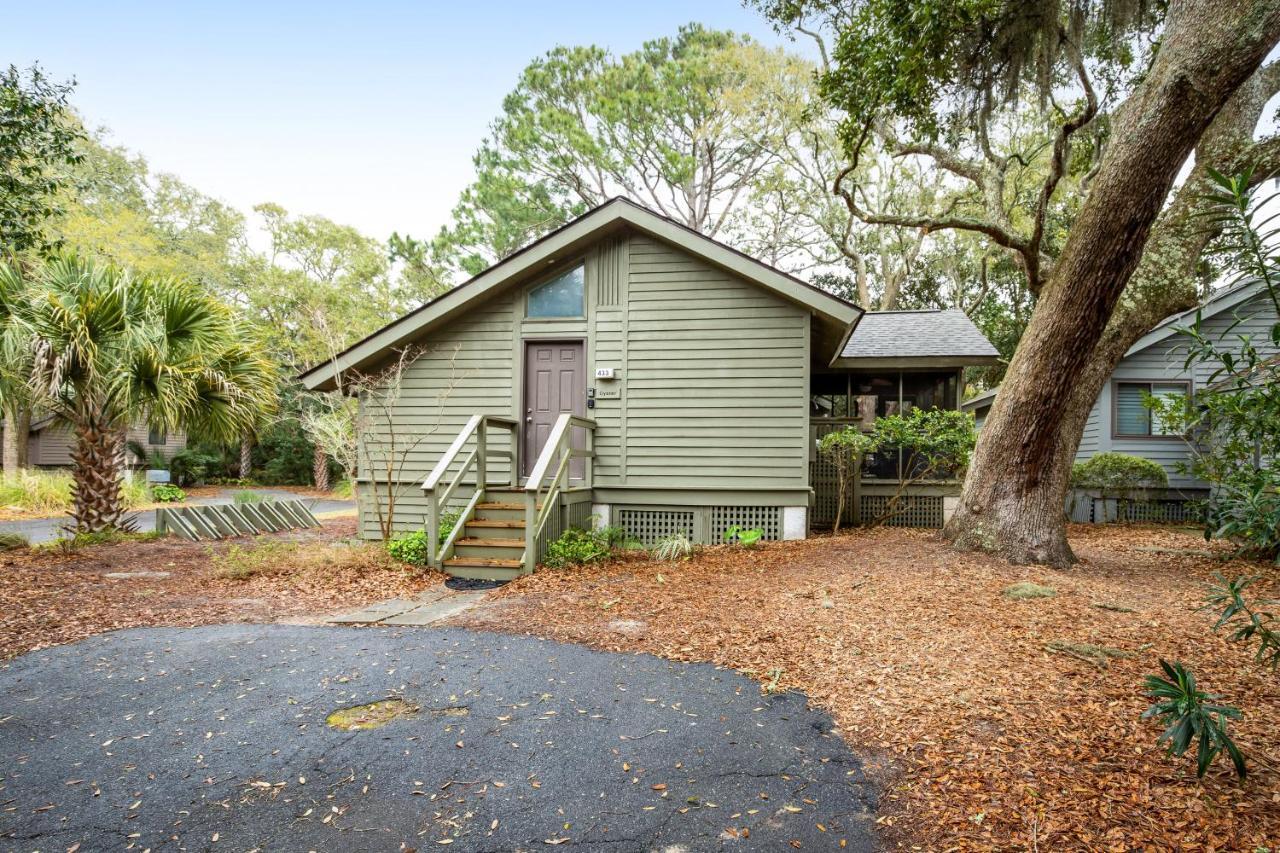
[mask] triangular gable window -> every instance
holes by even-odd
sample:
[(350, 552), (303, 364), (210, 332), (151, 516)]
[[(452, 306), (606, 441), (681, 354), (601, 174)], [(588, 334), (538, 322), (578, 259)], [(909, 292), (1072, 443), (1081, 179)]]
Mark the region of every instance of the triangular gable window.
[(546, 318), (579, 317), (584, 316), (584, 268), (580, 265), (533, 289), (528, 295), (527, 314), (530, 318)]

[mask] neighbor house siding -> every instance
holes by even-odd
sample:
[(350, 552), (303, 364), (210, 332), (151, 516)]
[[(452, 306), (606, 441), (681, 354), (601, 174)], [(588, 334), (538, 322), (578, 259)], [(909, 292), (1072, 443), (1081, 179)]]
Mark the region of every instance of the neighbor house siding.
[[(71, 453), (74, 445), (74, 434), (70, 427), (62, 424), (52, 423), (31, 433), (28, 440), (28, 464), (40, 467), (68, 467), (72, 465)], [(171, 432), (166, 435), (166, 443), (159, 445), (148, 444), (149, 430), (145, 424), (137, 424), (126, 431), (126, 441), (139, 443), (149, 450), (158, 449), (168, 458), (186, 447), (186, 437), (184, 432)], [(129, 462), (135, 462), (134, 457), (130, 453)]]
[[(1181, 472), (1179, 466), (1190, 461), (1190, 452), (1184, 441), (1176, 437), (1131, 438), (1114, 436), (1113, 394), (1116, 382), (1139, 381), (1188, 381), (1193, 396), (1212, 382), (1213, 364), (1196, 364), (1185, 370), (1186, 348), (1184, 339), (1176, 333), (1122, 359), (1093, 406), (1076, 457), (1077, 461), (1084, 461), (1099, 453), (1109, 451), (1144, 457), (1160, 464), (1166, 470), (1172, 488), (1203, 488), (1207, 485)], [(1269, 332), (1277, 316), (1266, 292), (1255, 296), (1236, 308), (1207, 318), (1202, 323), (1203, 332), (1226, 348), (1236, 349), (1239, 335), (1250, 335), (1265, 357), (1276, 354), (1269, 342)]]
[[(425, 502), (420, 485), (472, 414), (513, 415), (513, 296), (508, 293), (483, 303), (421, 342), (422, 354), (405, 370), (400, 397), (390, 409), (391, 430), (375, 404), (362, 400), (363, 419), (372, 428), (361, 431), (363, 481), (369, 476), (385, 479), (385, 459), (405, 459), (397, 474), (399, 483), (393, 519), (397, 530), (421, 529), (425, 518)], [(361, 482), (361, 535), (376, 539), (379, 534), (377, 514), (366, 483)], [(498, 434), (490, 446), (506, 449), (505, 433)], [(496, 466), (491, 469), (494, 478), (502, 476)], [(390, 450), (393, 441), (403, 452)]]
[(809, 313), (767, 292), (658, 241), (635, 236), (630, 240), (625, 381), (625, 485), (629, 487), (754, 489), (807, 486), (807, 389)]

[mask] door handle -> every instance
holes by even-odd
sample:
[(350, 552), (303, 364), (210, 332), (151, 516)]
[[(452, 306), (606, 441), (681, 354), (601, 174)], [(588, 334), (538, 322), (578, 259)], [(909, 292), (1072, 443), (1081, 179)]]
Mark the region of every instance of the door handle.
[(531, 416), (527, 416), (526, 418), (526, 422), (529, 423), (533, 423), (533, 417)]

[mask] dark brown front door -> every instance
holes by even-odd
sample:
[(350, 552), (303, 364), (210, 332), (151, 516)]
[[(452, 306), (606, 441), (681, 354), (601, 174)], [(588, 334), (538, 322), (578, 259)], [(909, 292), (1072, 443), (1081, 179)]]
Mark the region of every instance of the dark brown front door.
[(584, 346), (582, 341), (558, 342), (526, 341), (525, 363), (526, 367), (524, 396), (525, 408), (523, 471), (526, 476), (531, 472), (560, 414), (566, 412), (579, 415), (585, 415), (586, 385)]

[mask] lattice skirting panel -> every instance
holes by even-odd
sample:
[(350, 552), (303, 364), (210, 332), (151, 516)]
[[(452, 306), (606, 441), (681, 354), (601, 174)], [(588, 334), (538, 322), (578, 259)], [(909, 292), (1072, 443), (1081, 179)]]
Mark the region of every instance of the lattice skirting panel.
[(1204, 522), (1204, 501), (1192, 499), (1166, 499), (1122, 501), (1084, 496), (1077, 496), (1069, 502), (1068, 515), (1072, 521), (1082, 523), (1107, 523), (1119, 521), (1138, 523), (1173, 524), (1198, 524)]
[(631, 536), (637, 539), (646, 546), (652, 546), (663, 538), (680, 532), (691, 539), (695, 539), (695, 512), (691, 509), (659, 508), (634, 508), (624, 507), (616, 510), (616, 524), (621, 527)]
[(777, 540), (783, 536), (782, 508), (775, 506), (715, 506), (689, 507), (619, 506), (613, 508), (612, 521), (646, 546), (651, 546), (664, 537), (680, 533), (701, 544), (718, 544), (723, 542), (725, 532), (735, 525), (744, 529), (761, 529), (765, 540)]
[(731, 528), (736, 526), (742, 529), (761, 529), (765, 540), (776, 540), (781, 538), (782, 532), (781, 509), (777, 507), (757, 506), (714, 506), (709, 508), (709, 538), (711, 543), (718, 543), (724, 541), (724, 535)]
[[(896, 513), (882, 523), (887, 526), (931, 528), (940, 528), (944, 525), (943, 500), (942, 496), (916, 495), (909, 495), (901, 497)], [(860, 499), (860, 511), (863, 521), (869, 521), (878, 517), (885, 511), (890, 499), (888, 495), (864, 495)]]

